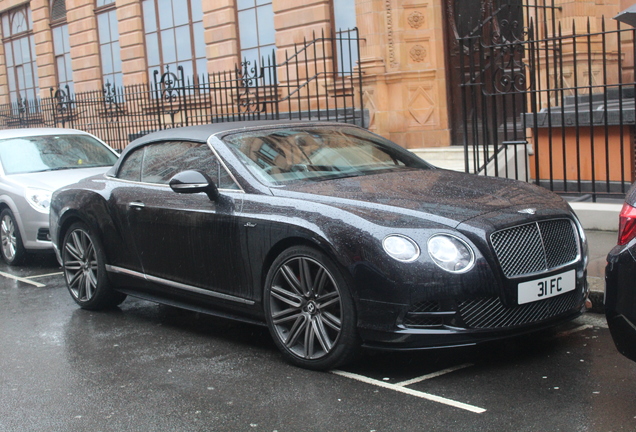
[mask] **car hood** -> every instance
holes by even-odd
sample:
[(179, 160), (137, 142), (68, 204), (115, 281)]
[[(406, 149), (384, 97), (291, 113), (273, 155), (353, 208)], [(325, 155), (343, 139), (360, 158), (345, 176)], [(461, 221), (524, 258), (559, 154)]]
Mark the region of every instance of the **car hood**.
[(25, 187), (34, 187), (53, 191), (67, 185), (75, 183), (84, 178), (91, 176), (105, 173), (111, 166), (103, 167), (79, 168), (62, 170), (46, 171), (33, 173), (17, 174), (5, 176), (11, 181)]
[(374, 221), (379, 222), (386, 217), (385, 213), (399, 213), (409, 218), (432, 220), (453, 227), (472, 218), (499, 212), (506, 209), (506, 213), (514, 213), (529, 208), (539, 211), (543, 209), (563, 211), (568, 211), (568, 204), (555, 194), (545, 189), (526, 183), (512, 180), (473, 175), (440, 169), (401, 171), (348, 178), (310, 182), (300, 182), (273, 189), (272, 194), (279, 196), (295, 197), (341, 208)]

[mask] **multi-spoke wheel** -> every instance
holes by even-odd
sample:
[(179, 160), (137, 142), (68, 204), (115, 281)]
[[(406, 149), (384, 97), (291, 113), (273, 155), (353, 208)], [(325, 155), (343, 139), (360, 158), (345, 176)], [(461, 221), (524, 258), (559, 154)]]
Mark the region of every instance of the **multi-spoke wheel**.
[(123, 294), (112, 290), (105, 273), (104, 255), (100, 244), (96, 237), (92, 236), (87, 226), (81, 222), (77, 222), (70, 227), (64, 238), (61, 251), (64, 273), (68, 288), (73, 298), (82, 308), (96, 310), (114, 306), (119, 304), (127, 297)]
[(13, 214), (10, 209), (4, 209), (0, 214), (0, 231), (1, 251), (2, 257), (7, 264), (12, 265), (18, 265), (22, 263), (26, 257), (27, 253), (22, 243), (20, 232)]
[(264, 305), (269, 328), (277, 345), (288, 360), (297, 365), (313, 369), (327, 369), (335, 367), (353, 358), (359, 345), (355, 324), (355, 311), (347, 283), (336, 266), (329, 258), (319, 251), (306, 247), (293, 247), (282, 253), (273, 263), (266, 280)]

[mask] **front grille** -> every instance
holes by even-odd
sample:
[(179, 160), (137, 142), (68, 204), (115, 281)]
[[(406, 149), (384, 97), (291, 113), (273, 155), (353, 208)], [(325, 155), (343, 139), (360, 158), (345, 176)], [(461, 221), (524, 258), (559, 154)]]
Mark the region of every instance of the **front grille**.
[(38, 231), (37, 236), (37, 240), (42, 241), (51, 241), (49, 229), (47, 228), (40, 228)]
[(495, 297), (483, 298), (466, 301), (459, 304), (459, 311), (462, 319), (468, 328), (483, 329), (506, 328), (540, 321), (554, 317), (573, 309), (580, 298), (580, 291), (577, 290), (544, 300), (511, 307), (507, 307), (502, 304), (499, 298)]
[(505, 276), (513, 277), (548, 271), (576, 261), (579, 253), (576, 229), (570, 219), (553, 219), (518, 226), (495, 232), (491, 236), (492, 244)]

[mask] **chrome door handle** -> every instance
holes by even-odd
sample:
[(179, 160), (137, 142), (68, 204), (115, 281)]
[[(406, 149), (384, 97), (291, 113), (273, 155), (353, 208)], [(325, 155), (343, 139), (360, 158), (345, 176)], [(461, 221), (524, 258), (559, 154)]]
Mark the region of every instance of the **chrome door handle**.
[(145, 206), (145, 204), (141, 202), (130, 202), (128, 205), (128, 207), (132, 209), (139, 210), (143, 209)]

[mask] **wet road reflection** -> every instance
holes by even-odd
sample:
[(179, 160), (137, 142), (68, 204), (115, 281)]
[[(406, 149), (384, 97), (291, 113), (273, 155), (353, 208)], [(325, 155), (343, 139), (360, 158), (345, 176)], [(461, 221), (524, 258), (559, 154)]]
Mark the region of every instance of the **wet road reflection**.
[[(203, 431), (377, 431), (452, 430), (585, 431), (636, 430), (636, 365), (616, 353), (602, 315), (589, 314), (559, 329), (513, 340), (469, 348), (402, 353), (367, 353), (340, 373), (317, 373), (284, 364), (265, 327), (233, 322), (129, 298), (118, 310), (94, 313), (78, 309), (67, 292), (55, 260), (45, 260), (17, 270), (0, 265), (0, 271), (43, 283), (43, 287), (0, 276), (0, 389), (0, 431), (118, 431), (122, 430)], [(418, 396), (426, 394), (486, 410), (479, 413)], [(398, 386), (409, 391), (395, 391)]]

